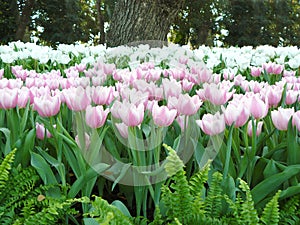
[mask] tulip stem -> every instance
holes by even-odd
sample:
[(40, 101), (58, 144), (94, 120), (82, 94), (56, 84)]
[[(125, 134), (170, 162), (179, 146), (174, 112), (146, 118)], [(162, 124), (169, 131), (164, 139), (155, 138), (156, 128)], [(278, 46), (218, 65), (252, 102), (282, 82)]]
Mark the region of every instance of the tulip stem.
[(224, 167), (223, 180), (225, 180), (227, 178), (228, 174), (230, 161), (231, 155), (232, 140), (232, 136), (234, 128), (234, 125), (231, 125), (229, 129), (228, 140), (227, 139), (226, 151), (226, 155)]

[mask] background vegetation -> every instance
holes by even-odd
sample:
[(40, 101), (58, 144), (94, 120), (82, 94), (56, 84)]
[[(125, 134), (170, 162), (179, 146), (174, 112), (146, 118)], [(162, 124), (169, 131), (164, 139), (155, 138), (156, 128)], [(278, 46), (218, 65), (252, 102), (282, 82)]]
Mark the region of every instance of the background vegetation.
[[(185, 0), (178, 15), (170, 23), (169, 41), (183, 45), (189, 43), (192, 47), (196, 48), (203, 44), (211, 46), (221, 43), (225, 46), (239, 46), (250, 45), (255, 46), (267, 44), (275, 46), (300, 45), (300, 4), (298, 0), (207, 0), (201, 1), (197, 0)], [(0, 7), (0, 43), (4, 44), (15, 40), (30, 41), (33, 36), (38, 37), (41, 43), (54, 46), (58, 43), (65, 43), (69, 44), (76, 41), (98, 43), (104, 44), (108, 41), (106, 34), (110, 25), (116, 15), (113, 10), (117, 5), (117, 1), (109, 0), (42, 0), (38, 1), (34, 0), (2, 0)], [(155, 0), (153, 4), (157, 3), (154, 7), (161, 7), (163, 4), (167, 6), (169, 1), (163, 0)], [(114, 38), (113, 35), (109, 35), (109, 41)], [(142, 4), (148, 0), (141, 1)]]

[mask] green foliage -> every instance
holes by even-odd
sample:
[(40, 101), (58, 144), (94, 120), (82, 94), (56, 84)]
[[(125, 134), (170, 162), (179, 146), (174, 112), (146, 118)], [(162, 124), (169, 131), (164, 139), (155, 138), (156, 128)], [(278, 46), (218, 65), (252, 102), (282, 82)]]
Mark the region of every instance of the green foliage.
[(17, 1), (15, 0), (2, 0), (0, 6), (0, 34), (1, 32), (0, 40), (0, 44), (6, 44), (11, 41), (14, 40), (17, 26), (16, 22), (16, 18), (18, 14), (18, 8)]
[(9, 178), (9, 173), (11, 169), (11, 164), (13, 163), (16, 151), (18, 151), (15, 149), (9, 153), (4, 159), (1, 163), (0, 168), (0, 196), (4, 188), (6, 188), (6, 183)]
[(281, 203), (280, 212), (280, 220), (279, 224), (285, 225), (286, 224), (295, 225), (300, 223), (300, 195), (296, 195), (286, 201), (282, 201)]
[(90, 211), (84, 215), (92, 218), (88, 218), (84, 220), (86, 225), (91, 224), (101, 224), (106, 225), (104, 224), (117, 225), (131, 225), (132, 223), (129, 217), (125, 216), (116, 206), (111, 205), (105, 200), (100, 197), (95, 197), (95, 200), (90, 203), (92, 203), (92, 207)]
[(161, 210), (165, 220), (164, 223), (160, 223), (162, 218), (157, 215), (157, 210), (155, 219), (151, 224), (241, 224), (278, 224), (279, 218), (279, 208), (278, 199), (280, 195), (280, 190), (265, 206), (260, 217), (254, 206), (254, 202), (249, 187), (245, 181), (240, 179), (238, 192), (235, 199), (230, 199), (224, 192), (223, 183), (223, 176), (218, 172), (214, 172), (210, 182), (209, 173), (209, 162), (201, 171), (197, 172), (188, 182), (183, 166), (179, 167), (173, 162), (178, 161), (179, 157), (175, 160), (177, 154), (168, 148), (169, 154), (165, 167), (169, 170), (173, 167), (179, 170), (170, 179), (171, 185), (166, 184), (162, 188), (162, 201), (164, 206)]
[(56, 224), (60, 221), (62, 221), (74, 214), (78, 214), (76, 210), (72, 208), (75, 202), (88, 202), (88, 198), (74, 199), (66, 199), (65, 197), (57, 198), (53, 198), (47, 195), (47, 191), (53, 187), (40, 185), (41, 180), (34, 168), (30, 167), (23, 169), (19, 166), (18, 168), (11, 168), (10, 164), (14, 163), (13, 162), (16, 149), (12, 151), (5, 157), (0, 166), (0, 175), (1, 185), (0, 200), (1, 204), (0, 209), (0, 224), (52, 224)]

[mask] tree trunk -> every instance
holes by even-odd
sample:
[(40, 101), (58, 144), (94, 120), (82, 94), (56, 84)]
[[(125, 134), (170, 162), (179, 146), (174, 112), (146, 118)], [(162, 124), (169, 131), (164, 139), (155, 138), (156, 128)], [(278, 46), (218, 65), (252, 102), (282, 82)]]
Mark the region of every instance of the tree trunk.
[(99, 28), (100, 36), (99, 44), (103, 44), (105, 43), (105, 39), (104, 22), (104, 18), (101, 8), (101, 0), (97, 0), (96, 4), (97, 10), (97, 14), (98, 24)]
[[(141, 43), (145, 41), (167, 41), (167, 35), (170, 29), (171, 24), (182, 7), (185, 0), (179, 0), (175, 1), (171, 0), (119, 0), (116, 4), (113, 16), (107, 36), (107, 45), (110, 47), (127, 44), (134, 42)], [(155, 42), (151, 43), (155, 45)]]
[(22, 11), (22, 13), (19, 17), (17, 25), (18, 25), (15, 37), (17, 41), (18, 40), (23, 40), (23, 38), (25, 34), (26, 28), (30, 21), (31, 13), (32, 13), (35, 1), (36, 0), (27, 0), (26, 2), (25, 0), (25, 5)]

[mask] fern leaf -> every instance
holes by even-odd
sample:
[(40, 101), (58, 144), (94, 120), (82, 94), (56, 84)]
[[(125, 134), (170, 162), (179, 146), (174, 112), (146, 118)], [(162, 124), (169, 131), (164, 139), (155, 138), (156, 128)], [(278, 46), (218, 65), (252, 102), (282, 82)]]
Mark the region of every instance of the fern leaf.
[(256, 210), (254, 207), (254, 202), (252, 198), (252, 196), (250, 192), (250, 189), (246, 182), (240, 179), (240, 185), (239, 187), (244, 191), (246, 195), (246, 199), (245, 200), (242, 204), (241, 219), (244, 225), (245, 224), (253, 225), (257, 225), (259, 221), (258, 215)]
[(7, 180), (9, 179), (9, 174), (11, 169), (11, 165), (14, 160), (15, 154), (17, 150), (18, 149), (14, 149), (7, 155), (6, 156), (0, 165), (0, 196), (3, 189), (5, 188)]
[(281, 191), (278, 191), (271, 200), (265, 207), (262, 214), (261, 220), (264, 224), (269, 225), (277, 225), (279, 222), (280, 215), (279, 214), (279, 206), (278, 201)]
[(205, 215), (210, 217), (217, 218), (219, 217), (221, 212), (222, 206), (222, 197), (223, 199), (221, 185), (222, 178), (222, 174), (218, 172), (215, 172), (213, 175), (212, 181), (210, 186), (209, 189), (207, 197), (205, 200)]

